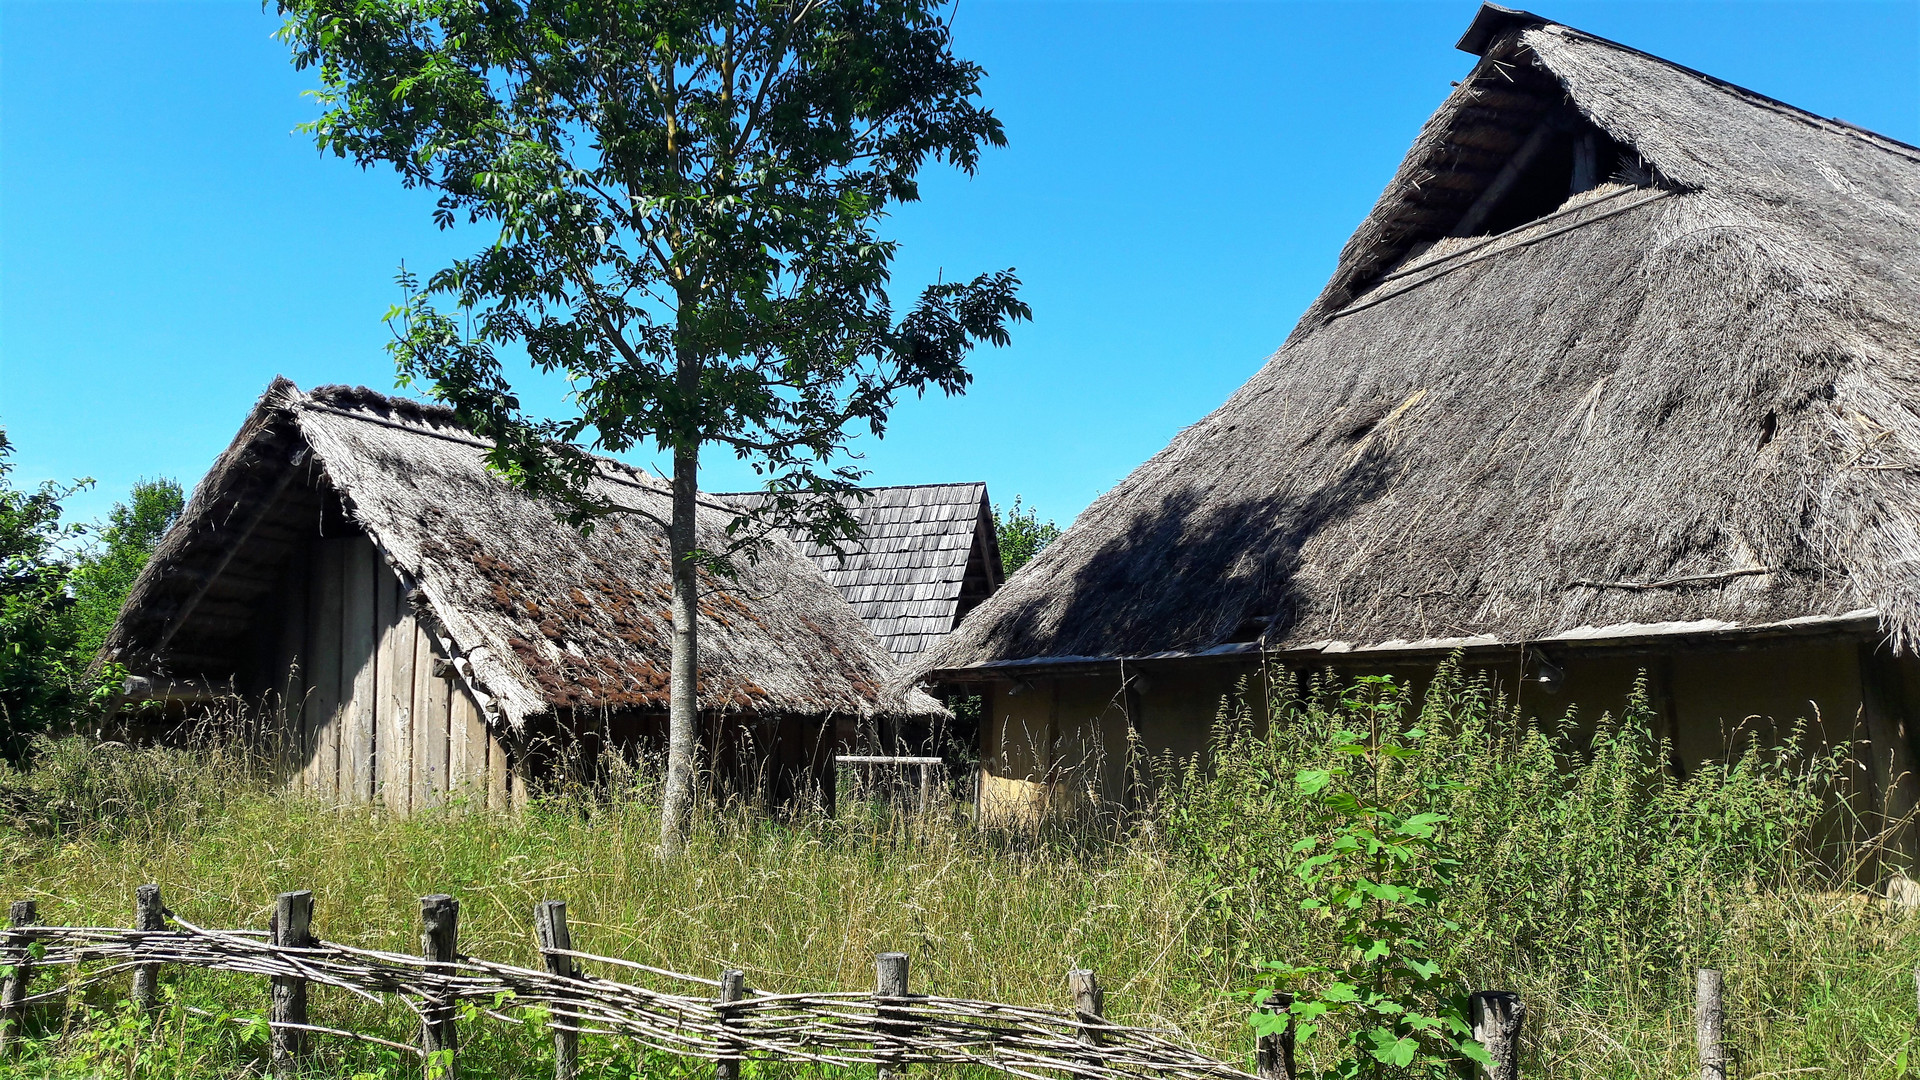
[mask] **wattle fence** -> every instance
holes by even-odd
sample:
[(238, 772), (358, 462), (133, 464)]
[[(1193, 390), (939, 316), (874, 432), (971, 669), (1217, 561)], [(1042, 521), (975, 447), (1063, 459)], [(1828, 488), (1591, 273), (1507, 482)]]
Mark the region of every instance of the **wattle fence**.
[[(156, 1008), (158, 973), (172, 964), (270, 979), (270, 1065), (275, 1076), (292, 1076), (314, 1035), (357, 1039), (419, 1055), (429, 1078), (456, 1076), (460, 1016), (480, 1014), (515, 1024), (542, 1015), (553, 1034), (557, 1080), (573, 1080), (579, 1034), (612, 1036), (667, 1053), (715, 1062), (717, 1080), (737, 1080), (740, 1060), (764, 1059), (838, 1066), (875, 1066), (883, 1080), (912, 1065), (970, 1065), (1032, 1080), (1294, 1080), (1291, 1033), (1266, 1037), (1259, 1046), (1257, 1076), (1183, 1046), (1170, 1032), (1107, 1023), (1099, 981), (1089, 970), (1068, 973), (1075, 1008), (1067, 1011), (910, 993), (907, 955), (878, 954), (875, 991), (777, 993), (747, 988), (739, 971), (708, 979), (572, 949), (563, 902), (546, 901), (535, 908), (535, 931), (544, 971), (462, 955), (458, 948), (458, 902), (444, 894), (422, 898), (421, 956), (355, 948), (321, 940), (312, 933), (313, 896), (307, 891), (280, 894), (269, 930), (215, 930), (196, 927), (165, 909), (156, 885), (137, 889), (135, 928), (40, 926), (33, 901), (14, 902), (0, 949), (0, 1053), (16, 1036), (26, 1009), (110, 980), (129, 978), (135, 1008)], [(398, 1000), (421, 1017), (419, 1044), (413, 1045), (309, 1023), (306, 992), (317, 984), (374, 1000)], [(669, 992), (592, 973), (594, 969), (646, 976), (675, 988)], [(65, 968), (59, 987), (32, 993), (34, 976)]]

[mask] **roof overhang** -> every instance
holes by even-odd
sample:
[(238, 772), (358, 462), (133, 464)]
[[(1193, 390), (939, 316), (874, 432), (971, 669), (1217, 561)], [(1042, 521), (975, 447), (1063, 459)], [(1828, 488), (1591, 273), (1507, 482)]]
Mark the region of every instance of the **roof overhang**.
[(1506, 33), (1550, 24), (1551, 20), (1524, 10), (1507, 8), (1493, 3), (1483, 3), (1473, 20), (1456, 45), (1457, 49), (1475, 55), (1483, 55), (1494, 41)]
[(1870, 607), (1835, 615), (1808, 616), (1767, 623), (1745, 624), (1716, 620), (1584, 626), (1524, 640), (1506, 640), (1489, 635), (1416, 639), (1395, 639), (1362, 645), (1330, 639), (1285, 648), (1269, 648), (1259, 641), (1227, 644), (1196, 651), (1166, 651), (1130, 656), (1047, 656), (995, 661), (959, 668), (932, 670), (922, 678), (928, 683), (1026, 682), (1036, 678), (1088, 676), (1116, 672), (1129, 665), (1244, 663), (1259, 660), (1280, 664), (1353, 663), (1386, 666), (1428, 666), (1456, 652), (1470, 658), (1529, 646), (1582, 652), (1657, 653), (1680, 647), (1732, 650), (1753, 648), (1788, 638), (1880, 636), (1880, 614)]

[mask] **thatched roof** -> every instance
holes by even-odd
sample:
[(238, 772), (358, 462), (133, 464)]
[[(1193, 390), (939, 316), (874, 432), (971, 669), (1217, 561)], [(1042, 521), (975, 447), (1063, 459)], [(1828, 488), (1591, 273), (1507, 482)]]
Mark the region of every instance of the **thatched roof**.
[[(1333, 278), (1278, 353), (1242, 389), (1087, 509), (1073, 527), (920, 661), (919, 668), (1254, 650), (1340, 651), (1414, 642), (1482, 644), (1777, 626), (1877, 624), (1903, 649), (1920, 642), (1920, 151), (1543, 19), (1489, 6), (1464, 44), (1483, 58), (1429, 121), (1384, 195), (1345, 248)], [(1582, 155), (1601, 183), (1569, 198)]]
[[(513, 725), (557, 708), (662, 709), (666, 708), (671, 596), (664, 531), (635, 515), (606, 520), (588, 536), (557, 521), (549, 506), (513, 488), (484, 467), (485, 443), (453, 423), (450, 411), (354, 388), (324, 387), (307, 395), (282, 378), (269, 388), (138, 579), (103, 654), (143, 673), (195, 678), (233, 670), (294, 546), (313, 533), (364, 530), (454, 646), (463, 675)], [(887, 691), (897, 677), (891, 658), (816, 568), (783, 538), (775, 538), (731, 583), (709, 580), (701, 605), (700, 707), (710, 712), (854, 716), (938, 714), (939, 706), (924, 694)], [(669, 499), (663, 485), (626, 466), (605, 462), (595, 494), (666, 518)], [(703, 547), (724, 549), (732, 510), (707, 503), (697, 524)]]
[[(984, 483), (963, 483), (863, 488), (859, 496), (846, 498), (843, 503), (862, 531), (858, 539), (831, 545), (816, 544), (796, 528), (791, 537), (902, 664), (952, 631), (962, 617), (1000, 586), (1002, 573), (988, 492)], [(737, 493), (718, 497), (749, 508), (760, 504), (756, 493)]]

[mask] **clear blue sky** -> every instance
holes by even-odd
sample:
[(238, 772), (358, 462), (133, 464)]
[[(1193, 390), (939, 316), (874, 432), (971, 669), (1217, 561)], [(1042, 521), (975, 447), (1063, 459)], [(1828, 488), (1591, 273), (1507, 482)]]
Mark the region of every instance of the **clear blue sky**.
[[(987, 99), (1005, 121), (1012, 146), (988, 155), (977, 179), (940, 175), (893, 224), (905, 247), (898, 284), (1015, 266), (1036, 315), (1008, 348), (977, 354), (974, 390), (962, 399), (903, 402), (889, 438), (861, 445), (877, 484), (985, 479), (1000, 502), (1019, 494), (1061, 523), (1226, 397), (1280, 344), (1423, 122), (1472, 61), (1452, 48), (1476, 3), (962, 2), (956, 26), (961, 52), (988, 68)], [(478, 232), (437, 233), (424, 200), (391, 177), (320, 157), (292, 128), (313, 110), (257, 2), (0, 2), (0, 417), (17, 446), (15, 483), (92, 475), (101, 486), (71, 505), (78, 518), (99, 515), (141, 475), (197, 481), (271, 377), (392, 387), (380, 316), (397, 295), (390, 279), (401, 260), (424, 269), (487, 241)], [(1920, 3), (1600, 3), (1539, 0), (1540, 14), (1909, 142), (1920, 142)], [(751, 485), (744, 468), (721, 460), (706, 473), (710, 490)]]

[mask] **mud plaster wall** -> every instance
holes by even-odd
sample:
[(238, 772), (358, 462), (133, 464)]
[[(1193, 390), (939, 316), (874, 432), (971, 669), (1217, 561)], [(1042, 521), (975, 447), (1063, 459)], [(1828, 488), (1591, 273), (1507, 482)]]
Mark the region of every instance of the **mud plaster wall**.
[[(1787, 641), (1748, 649), (1699, 649), (1668, 654), (1562, 653), (1551, 658), (1565, 674), (1558, 688), (1550, 693), (1521, 670), (1521, 654), (1477, 657), (1469, 669), (1483, 672), (1508, 693), (1518, 686), (1521, 708), (1534, 719), (1570, 721), (1577, 736), (1589, 735), (1603, 714), (1620, 715), (1644, 670), (1655, 723), (1675, 745), (1682, 768), (1693, 768), (1752, 738), (1771, 745), (1791, 737), (1802, 720), (1806, 743), (1836, 745), (1867, 736), (1862, 720), (1861, 641), (1838, 637)], [(1037, 679), (1016, 694), (999, 682), (983, 694), (981, 809), (984, 815), (1030, 813), (1042, 807), (1062, 808), (1087, 797), (1124, 802), (1128, 780), (1125, 763), (1130, 728), (1145, 755), (1185, 758), (1205, 754), (1211, 728), (1226, 699), (1250, 686), (1255, 716), (1265, 713), (1260, 670), (1256, 664), (1166, 663), (1140, 668), (1134, 690), (1123, 692), (1118, 673)], [(1418, 664), (1342, 664), (1330, 669), (1339, 676), (1392, 673), (1418, 701), (1433, 676), (1431, 660)], [(1897, 674), (1903, 737), (1914, 731), (1906, 716), (1920, 717), (1920, 659), (1889, 660)]]

